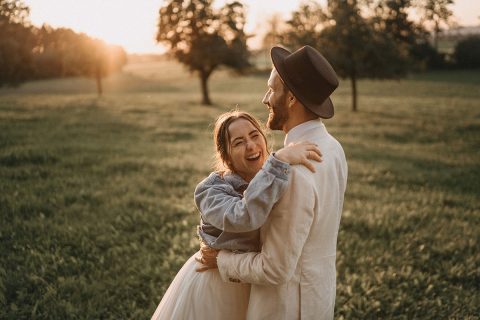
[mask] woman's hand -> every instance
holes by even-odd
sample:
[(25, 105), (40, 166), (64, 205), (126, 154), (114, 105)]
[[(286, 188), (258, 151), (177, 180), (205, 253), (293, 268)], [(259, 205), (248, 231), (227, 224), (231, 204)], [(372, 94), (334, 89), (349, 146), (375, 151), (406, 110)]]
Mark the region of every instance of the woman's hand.
[(202, 241), (200, 244), (200, 251), (201, 257), (195, 257), (196, 261), (202, 264), (202, 266), (196, 268), (197, 273), (198, 272), (202, 272), (207, 270), (212, 269), (218, 268), (216, 260), (219, 250), (211, 248)]
[(310, 171), (315, 172), (314, 165), (308, 160), (314, 160), (320, 162), (322, 161), (322, 155), (317, 145), (313, 143), (308, 141), (298, 143), (289, 145), (277, 151), (274, 156), (279, 160), (293, 165), (299, 164), (303, 165), (309, 169)]

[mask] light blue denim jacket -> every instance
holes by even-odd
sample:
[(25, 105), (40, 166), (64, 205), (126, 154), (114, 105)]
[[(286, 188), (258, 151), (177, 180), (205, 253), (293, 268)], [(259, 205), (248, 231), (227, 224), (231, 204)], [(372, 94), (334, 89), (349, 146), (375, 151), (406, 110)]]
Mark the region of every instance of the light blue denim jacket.
[(273, 206), (281, 197), (287, 188), (290, 165), (277, 159), (272, 155), (270, 155), (259, 172), (254, 177), (249, 184), (237, 174), (231, 173), (225, 173), (222, 177), (221, 173), (214, 172), (197, 185), (194, 195), (196, 205), (201, 214), (201, 220), (198, 229), (198, 234), (202, 241), (212, 248), (219, 249), (227, 249), (235, 251), (259, 251), (259, 229), (265, 222)]

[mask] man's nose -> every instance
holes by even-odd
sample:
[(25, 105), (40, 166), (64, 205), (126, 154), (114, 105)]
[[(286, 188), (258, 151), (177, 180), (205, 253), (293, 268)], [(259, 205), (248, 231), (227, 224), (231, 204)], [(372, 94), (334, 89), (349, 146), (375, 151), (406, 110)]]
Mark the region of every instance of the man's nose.
[(266, 105), (268, 104), (268, 91), (264, 96), (262, 100), (262, 103)]

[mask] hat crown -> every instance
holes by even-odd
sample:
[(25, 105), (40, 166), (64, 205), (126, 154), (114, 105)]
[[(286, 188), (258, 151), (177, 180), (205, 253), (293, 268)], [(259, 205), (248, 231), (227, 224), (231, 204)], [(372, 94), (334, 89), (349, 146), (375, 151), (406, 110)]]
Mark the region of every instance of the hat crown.
[(290, 54), (284, 61), (285, 67), (291, 78), (296, 80), (300, 83), (315, 85), (315, 84), (329, 87), (333, 92), (338, 86), (339, 82), (335, 72), (326, 59), (315, 49), (307, 45)]

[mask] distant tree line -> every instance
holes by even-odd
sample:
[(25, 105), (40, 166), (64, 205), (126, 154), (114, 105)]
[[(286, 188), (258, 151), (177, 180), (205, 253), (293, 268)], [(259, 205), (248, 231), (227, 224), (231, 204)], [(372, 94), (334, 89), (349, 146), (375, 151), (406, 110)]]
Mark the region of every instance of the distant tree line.
[[(445, 67), (447, 63), (445, 56), (438, 52), (438, 33), (450, 24), (452, 15), (450, 8), (454, 0), (328, 0), (326, 5), (322, 6), (316, 1), (310, 0), (301, 4), (291, 15), (290, 19), (284, 22), (278, 15), (269, 19), (269, 29), (264, 39), (264, 44), (267, 50), (274, 45), (282, 45), (292, 50), (308, 44), (316, 48), (325, 55), (339, 75), (350, 80), (352, 91), (352, 108), (355, 112), (358, 108), (357, 91), (357, 80), (364, 78), (379, 79), (400, 78), (411, 72)], [(166, 0), (159, 11), (157, 41), (167, 46), (170, 55), (198, 75), (201, 82), (203, 104), (211, 104), (208, 89), (208, 80), (211, 74), (221, 66), (225, 66), (241, 73), (250, 66), (248, 59), (250, 54), (246, 44), (248, 37), (244, 32), (245, 18), (244, 7), (240, 1), (232, 2), (217, 10), (212, 7), (213, 0)], [(475, 44), (478, 40), (470, 39), (465, 43), (459, 43), (454, 56), (458, 66), (471, 67), (479, 64), (480, 54)], [(411, 13), (413, 9), (418, 17), (413, 21)]]
[(120, 70), (126, 64), (126, 53), (121, 47), (108, 45), (100, 40), (94, 39), (84, 34), (78, 33), (66, 28), (60, 28), (56, 29), (46, 25), (39, 28), (33, 26), (28, 22), (29, 8), (20, 0), (0, 0), (0, 86), (16, 86), (25, 81), (32, 80), (76, 76), (83, 76), (90, 77), (96, 80), (98, 94), (102, 94), (102, 78), (113, 72)]
[[(276, 15), (270, 21), (270, 29), (263, 42), (269, 46), (280, 44), (292, 50), (308, 44), (316, 48), (326, 56), (340, 76), (350, 80), (352, 91), (352, 110), (358, 110), (357, 91), (357, 80), (364, 78), (379, 79), (400, 78), (411, 72), (445, 67), (448, 63), (437, 48), (437, 34), (450, 23), (452, 12), (449, 7), (455, 0), (328, 0), (326, 6), (311, 0), (302, 3), (285, 23)], [(121, 69), (126, 62), (126, 54), (122, 48), (108, 45), (103, 42), (75, 32), (69, 29), (55, 29), (45, 25), (40, 28), (33, 27), (28, 23), (29, 8), (20, 0), (0, 0), (0, 86), (15, 85), (28, 80), (73, 76), (88, 76), (96, 79), (99, 95), (102, 91), (101, 79), (110, 73)], [(208, 87), (209, 78), (218, 68), (226, 67), (240, 73), (251, 67), (250, 58), (251, 54), (247, 46), (248, 36), (244, 29), (246, 22), (244, 5), (239, 1), (230, 2), (219, 8), (213, 6), (214, 0), (165, 0), (159, 11), (159, 18), (156, 40), (167, 47), (169, 55), (184, 65), (200, 79), (202, 104), (211, 104)], [(453, 57), (456, 66), (467, 68), (480, 68), (480, 37), (471, 37), (457, 44)], [(417, 19), (412, 19), (412, 8), (417, 13)]]

